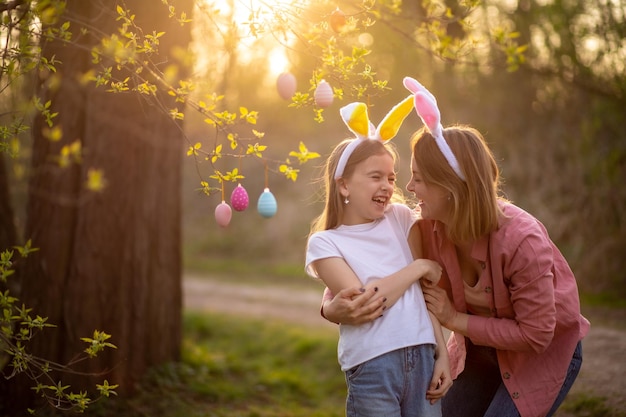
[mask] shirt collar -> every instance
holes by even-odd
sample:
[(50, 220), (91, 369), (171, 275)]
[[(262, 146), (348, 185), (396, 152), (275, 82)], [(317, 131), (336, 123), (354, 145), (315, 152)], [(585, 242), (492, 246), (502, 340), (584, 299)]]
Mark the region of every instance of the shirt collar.
[[(479, 261), (486, 262), (487, 258), (489, 242), (489, 233), (477, 239), (472, 245), (471, 252), (471, 257)], [(434, 224), (433, 230), (437, 238), (437, 244), (440, 249), (445, 238), (445, 225), (439, 221), (435, 221)]]

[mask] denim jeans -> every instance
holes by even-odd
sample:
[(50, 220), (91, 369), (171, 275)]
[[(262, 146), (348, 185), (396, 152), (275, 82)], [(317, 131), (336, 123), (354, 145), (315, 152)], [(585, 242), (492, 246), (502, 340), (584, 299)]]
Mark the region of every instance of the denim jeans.
[[(479, 347), (470, 344), (468, 348), (468, 358), (465, 369), (457, 379), (444, 398), (442, 406), (444, 417), (520, 417), (518, 410), (501, 380), (494, 349)], [(570, 364), (566, 377), (559, 393), (551, 409), (545, 417), (549, 417), (553, 415), (561, 404), (572, 386), (580, 370), (582, 363), (582, 345), (579, 341)]]
[(434, 346), (430, 344), (425, 344), (396, 350), (382, 355), (357, 366), (345, 372), (348, 389), (346, 404), (346, 417), (441, 417), (441, 400), (433, 405), (425, 398), (433, 374), (434, 362)]

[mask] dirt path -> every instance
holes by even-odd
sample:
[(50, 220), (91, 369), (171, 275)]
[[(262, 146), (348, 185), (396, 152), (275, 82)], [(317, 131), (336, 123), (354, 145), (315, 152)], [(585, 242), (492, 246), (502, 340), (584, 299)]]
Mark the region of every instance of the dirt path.
[[(324, 320), (318, 315), (322, 290), (298, 290), (277, 286), (257, 286), (227, 283), (194, 276), (186, 276), (183, 282), (185, 308), (201, 311), (214, 312), (276, 319), (304, 326), (312, 326), (318, 328), (325, 328), (336, 333), (337, 326)], [(584, 395), (588, 397), (606, 397), (605, 405), (614, 411), (626, 414), (626, 331), (623, 327), (619, 328), (597, 324), (593, 315), (586, 314), (592, 323), (590, 332), (583, 342), (583, 365), (579, 376), (569, 395)], [(573, 417), (574, 415), (559, 410), (556, 417)], [(599, 321), (604, 322), (603, 318), (599, 316)]]

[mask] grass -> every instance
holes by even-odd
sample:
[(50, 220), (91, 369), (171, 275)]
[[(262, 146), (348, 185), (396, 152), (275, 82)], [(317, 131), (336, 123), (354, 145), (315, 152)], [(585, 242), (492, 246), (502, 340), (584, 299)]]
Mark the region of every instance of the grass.
[[(171, 363), (152, 369), (141, 382), (136, 396), (131, 399), (113, 399), (93, 405), (83, 414), (88, 417), (143, 417), (148, 416), (171, 417), (343, 417), (346, 387), (336, 359), (337, 334), (333, 331), (304, 329), (297, 325), (249, 319), (227, 315), (186, 312), (184, 316), (184, 333), (181, 362)], [(581, 417), (626, 417), (626, 413), (608, 408), (603, 398), (586, 395), (569, 395), (556, 416)]]
[[(92, 405), (84, 415), (88, 417), (143, 417), (148, 416), (171, 417), (343, 417), (346, 387), (336, 359), (337, 334), (323, 329), (316, 331), (295, 325), (216, 314), (185, 312), (181, 362), (163, 365), (150, 371), (141, 382), (136, 396), (131, 399), (114, 399)], [(305, 276), (301, 265), (235, 261), (231, 259), (197, 258), (192, 262), (186, 261), (187, 270), (192, 273), (209, 276), (213, 279), (250, 283), (321, 288), (318, 283)], [(570, 396), (565, 401), (556, 416), (595, 417), (626, 417), (626, 413), (608, 408), (605, 399), (588, 395)], [(623, 301), (608, 300), (597, 296), (582, 296), (583, 303), (595, 309), (608, 308), (607, 317), (614, 317), (616, 309), (623, 311)]]
[(626, 412), (611, 409), (605, 404), (606, 400), (605, 398), (587, 395), (581, 395), (576, 397), (568, 396), (560, 409), (573, 415), (579, 417), (626, 417)]
[(322, 330), (318, 333), (295, 326), (212, 314), (186, 313), (184, 317), (184, 335), (182, 360), (153, 369), (142, 381), (137, 396), (129, 400), (116, 399), (92, 406), (84, 415), (105, 417), (112, 416), (122, 417), (149, 416), (172, 417), (338, 417), (344, 415), (345, 383), (337, 363), (336, 350), (337, 337), (335, 333)]
[(295, 288), (312, 288), (320, 290), (322, 287), (320, 282), (306, 275), (302, 264), (254, 260), (252, 263), (248, 260), (233, 258), (197, 257), (192, 259), (185, 259), (185, 274), (209, 277), (212, 281), (222, 281), (230, 283), (236, 282), (241, 284), (266, 285), (277, 285)]

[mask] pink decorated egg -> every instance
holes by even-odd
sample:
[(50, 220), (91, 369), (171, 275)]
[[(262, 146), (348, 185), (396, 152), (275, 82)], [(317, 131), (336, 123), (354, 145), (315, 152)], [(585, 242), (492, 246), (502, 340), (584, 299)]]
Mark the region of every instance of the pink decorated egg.
[(296, 79), (294, 75), (288, 72), (284, 72), (279, 75), (277, 79), (277, 89), (279, 94), (282, 99), (286, 100), (290, 100), (293, 95), (295, 94), (297, 86)]
[(314, 98), (316, 105), (322, 108), (325, 108), (331, 105), (333, 101), (333, 92), (332, 88), (329, 83), (324, 80), (321, 80), (316, 89), (314, 93)]
[(226, 202), (222, 201), (215, 209), (215, 219), (217, 223), (220, 227), (224, 228), (228, 226), (231, 220), (232, 216), (232, 211), (230, 206)]
[(247, 192), (244, 187), (239, 183), (232, 192), (230, 198), (230, 202), (234, 210), (239, 211), (244, 211), (248, 207), (249, 203), (249, 197)]

